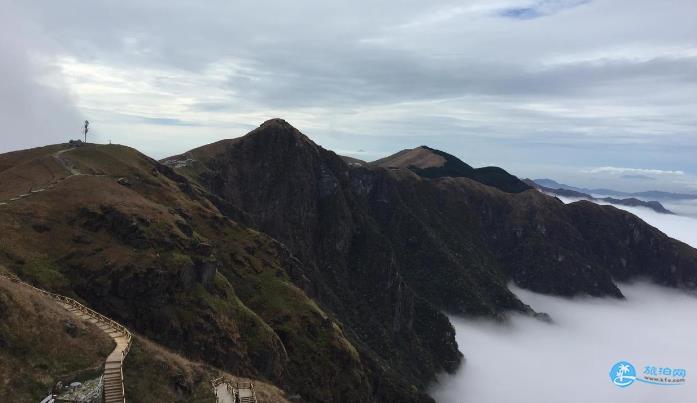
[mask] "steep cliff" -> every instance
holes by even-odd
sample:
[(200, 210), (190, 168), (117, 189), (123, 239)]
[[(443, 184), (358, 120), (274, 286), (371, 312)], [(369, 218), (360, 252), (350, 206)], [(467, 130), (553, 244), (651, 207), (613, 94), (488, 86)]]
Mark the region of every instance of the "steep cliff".
[[(188, 175), (220, 199), (219, 206), (224, 211), (229, 204), (236, 211), (243, 211), (246, 223), (279, 240), (303, 263), (304, 270), (294, 277), (297, 284), (339, 318), (346, 326), (349, 337), (356, 346), (366, 367), (374, 374), (369, 380), (379, 399), (425, 399), (409, 391), (412, 384), (423, 389), (439, 370), (453, 371), (459, 363), (460, 356), (453, 338), (454, 332), (446, 317), (408, 285), (401, 276), (397, 253), (373, 216), (364, 196), (355, 191), (352, 172), (340, 157), (318, 146), (284, 121), (273, 119), (243, 138), (225, 144), (217, 143), (165, 161), (168, 165), (180, 165), (179, 172)], [(402, 391), (395, 395), (393, 383)], [(181, 163), (190, 160), (189, 166)]]
[[(500, 189), (501, 185), (464, 176), (473, 169), (449, 154), (423, 147), (404, 151), (370, 164), (346, 164), (332, 152), (322, 149), (283, 120), (271, 120), (244, 137), (210, 147), (202, 147), (170, 161), (188, 158), (192, 162), (179, 170), (199, 182), (223, 201), (248, 214), (247, 223), (283, 241), (297, 255), (312, 267), (306, 289), (331, 306), (340, 286), (356, 280), (344, 275), (344, 267), (351, 271), (356, 262), (386, 267), (389, 261), (414, 292), (436, 306), (451, 312), (494, 315), (509, 309), (528, 311), (507, 289), (506, 282), (511, 279), (520, 285), (536, 291), (565, 295), (579, 294), (622, 296), (614, 281), (640, 275), (648, 275), (663, 283), (691, 287), (697, 272), (697, 251), (664, 235), (630, 214), (590, 203), (575, 203), (568, 206), (525, 185), (519, 189)], [(370, 244), (380, 251), (367, 263), (358, 258), (365, 248), (363, 238), (371, 236)], [(624, 257), (614, 256), (608, 245), (615, 245)], [(633, 240), (638, 227), (642, 228), (641, 242)], [(510, 177), (504, 183), (523, 183)], [(340, 302), (336, 302), (332, 309), (340, 310)]]

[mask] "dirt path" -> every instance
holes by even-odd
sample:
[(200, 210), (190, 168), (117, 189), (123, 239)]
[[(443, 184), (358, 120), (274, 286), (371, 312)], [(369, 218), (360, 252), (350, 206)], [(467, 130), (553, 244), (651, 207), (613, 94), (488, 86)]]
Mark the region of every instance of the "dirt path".
[(51, 155), (57, 161), (69, 172), (68, 176), (59, 178), (42, 188), (32, 190), (28, 193), (21, 194), (7, 200), (0, 201), (0, 207), (8, 205), (30, 197), (35, 194), (43, 192), (52, 189), (66, 180), (75, 176), (86, 175), (77, 170), (63, 154), (69, 151), (73, 150), (73, 148), (66, 148)]
[(73, 148), (67, 148), (57, 152), (52, 155), (70, 174), (70, 176), (82, 175), (82, 173), (73, 166), (71, 162), (61, 155), (69, 151), (73, 150)]

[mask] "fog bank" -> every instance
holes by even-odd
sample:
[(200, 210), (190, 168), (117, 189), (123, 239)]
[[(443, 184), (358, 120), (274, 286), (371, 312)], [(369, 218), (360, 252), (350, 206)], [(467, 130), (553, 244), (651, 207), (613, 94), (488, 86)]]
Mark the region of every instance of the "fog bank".
[[(697, 297), (678, 291), (642, 283), (620, 286), (627, 301), (592, 298), (569, 299), (540, 295), (512, 286), (513, 291), (536, 310), (549, 313), (555, 321), (550, 324), (516, 314), (506, 324), (450, 318), (457, 331), (456, 339), (467, 360), (455, 376), (444, 376), (431, 394), (438, 402), (447, 403), (550, 403), (643, 402), (680, 403), (693, 401), (697, 395), (697, 368), (697, 324), (693, 319), (697, 311)], [(637, 382), (624, 389), (611, 384), (609, 373), (611, 366), (619, 360), (626, 360), (634, 364), (639, 372), (646, 365), (687, 369), (687, 382), (678, 386), (659, 386)]]
[[(454, 376), (444, 375), (430, 393), (438, 402), (447, 403), (576, 403), (616, 402), (679, 403), (697, 401), (697, 357), (697, 322), (693, 319), (697, 314), (697, 296), (686, 292), (641, 282), (619, 285), (627, 300), (588, 297), (566, 298), (541, 295), (512, 286), (512, 291), (539, 312), (549, 313), (554, 321), (550, 324), (521, 315), (513, 315), (508, 323), (498, 323), (488, 320), (468, 320), (452, 317), (458, 344), (467, 361)], [(616, 387), (608, 377), (612, 365), (621, 360), (630, 361), (640, 375), (645, 365), (687, 369), (686, 383), (678, 386), (660, 386), (637, 382), (625, 388)], [(637, 207), (615, 206), (632, 213), (672, 237), (697, 247), (697, 219), (683, 215), (668, 215)], [(697, 211), (697, 206), (689, 202), (669, 207), (676, 212), (691, 213)], [(560, 198), (567, 203), (576, 199)]]

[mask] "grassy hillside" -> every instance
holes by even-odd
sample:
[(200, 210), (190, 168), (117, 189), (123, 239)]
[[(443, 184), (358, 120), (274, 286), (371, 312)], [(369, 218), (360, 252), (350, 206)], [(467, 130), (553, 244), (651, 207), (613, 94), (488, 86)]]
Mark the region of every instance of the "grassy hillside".
[(56, 306), (53, 300), (10, 281), (0, 277), (0, 402), (22, 402), (39, 401), (45, 397), (57, 380), (64, 379), (97, 373), (114, 346), (113, 341), (94, 325), (76, 318), (61, 307)]
[[(127, 399), (128, 403), (169, 403), (173, 402), (190, 403), (215, 403), (215, 397), (210, 381), (220, 376), (232, 376), (199, 362), (193, 362), (159, 345), (137, 335), (134, 339), (132, 347), (124, 367), (124, 379)], [(253, 379), (259, 402), (270, 403), (286, 403), (285, 393), (272, 385)], [(251, 380), (247, 378), (239, 378), (243, 380)]]
[(33, 190), (42, 188), (69, 175), (57, 159), (52, 156), (64, 148), (61, 144), (13, 152), (0, 155), (0, 203), (18, 195), (27, 193)]
[[(0, 263), (25, 280), (41, 287), (73, 297), (127, 325), (136, 332), (186, 357), (240, 376), (262, 379), (284, 386), (312, 401), (336, 399), (336, 393), (355, 394), (364, 378), (363, 370), (355, 360), (355, 350), (343, 335), (339, 324), (293, 284), (287, 271), (292, 260), (278, 243), (267, 236), (246, 228), (224, 216), (196, 186), (170, 169), (130, 148), (116, 145), (89, 145), (61, 152), (61, 164), (80, 174), (70, 176), (51, 189), (0, 206), (0, 229), (5, 235), (0, 243)], [(26, 169), (26, 180), (37, 182), (44, 180), (40, 169)], [(34, 154), (27, 160), (13, 159), (14, 164), (40, 164)], [(63, 146), (47, 149), (48, 159)], [(197, 396), (197, 386), (192, 386), (192, 396)], [(335, 385), (343, 385), (338, 392), (333, 392)], [(307, 333), (308, 328), (319, 329), (314, 333)], [(303, 270), (297, 263), (293, 270)]]

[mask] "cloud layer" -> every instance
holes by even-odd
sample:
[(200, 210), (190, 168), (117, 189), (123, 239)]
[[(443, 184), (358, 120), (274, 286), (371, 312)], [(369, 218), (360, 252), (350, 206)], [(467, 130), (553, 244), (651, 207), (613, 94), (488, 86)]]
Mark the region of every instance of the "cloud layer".
[[(601, 402), (633, 403), (658, 401), (668, 403), (689, 402), (697, 393), (697, 371), (697, 352), (692, 343), (697, 336), (697, 326), (691, 318), (697, 311), (697, 294), (638, 282), (620, 286), (627, 299), (623, 301), (585, 297), (570, 299), (537, 294), (512, 286), (515, 294), (537, 311), (549, 313), (555, 322), (549, 324), (517, 314), (506, 324), (482, 320), (477, 321), (452, 318), (458, 343), (467, 361), (455, 376), (444, 376), (431, 393), (437, 401), (445, 403), (463, 403), (512, 402), (529, 403), (566, 402), (570, 403)], [(608, 374), (611, 366), (620, 359), (632, 362), (640, 370), (646, 365), (686, 368), (688, 373), (685, 385), (672, 387), (635, 384), (623, 390), (611, 384)], [(666, 215), (644, 208), (615, 206), (633, 213), (670, 236), (697, 247), (697, 200), (668, 206), (683, 215)], [(576, 200), (562, 197), (567, 204)]]
[[(353, 1), (290, 3), (278, 0), (247, 2), (177, 0), (99, 2), (28, 0), (4, 9), (0, 19), (11, 46), (36, 55), (36, 67), (60, 72), (67, 85), (57, 93), (65, 110), (39, 106), (45, 118), (59, 122), (76, 120), (76, 110), (93, 121), (95, 140), (128, 143), (160, 158), (211, 140), (237, 136), (269, 117), (283, 116), (326, 147), (356, 154), (362, 148), (371, 159), (421, 143), (443, 148), (476, 165), (500, 164), (523, 176), (569, 178), (588, 166), (635, 166), (697, 174), (693, 156), (697, 147), (695, 109), (697, 105), (697, 31), (693, 19), (697, 6), (692, 0), (677, 0), (667, 5), (648, 0), (489, 0), (420, 2), (415, 0), (379, 2)], [(23, 93), (41, 94), (33, 84), (41, 74), (20, 65)], [(47, 129), (39, 127), (22, 140), (25, 144), (41, 142)], [(14, 64), (16, 53), (3, 46), (0, 50), (2, 65)], [(73, 127), (60, 122), (52, 131), (69, 132)], [(3, 103), (10, 103), (14, 93), (2, 91)], [(4, 150), (24, 144), (2, 142)], [(42, 96), (30, 103), (41, 106)]]
[(683, 171), (670, 171), (654, 169), (637, 168), (615, 167), (608, 166), (604, 167), (593, 168), (586, 171), (589, 173), (594, 174), (604, 173), (611, 174), (632, 174), (665, 175), (683, 175), (686, 173)]
[[(441, 384), (433, 390), (432, 396), (441, 403), (479, 403), (512, 402), (525, 403), (648, 402), (681, 403), (691, 401), (697, 392), (697, 350), (692, 346), (697, 333), (697, 325), (688, 318), (697, 311), (697, 297), (677, 291), (643, 283), (621, 285), (626, 301), (591, 298), (567, 299), (536, 294), (513, 287), (513, 291), (536, 310), (549, 313), (555, 321), (550, 324), (516, 314), (507, 324), (451, 318), (456, 330), (457, 341), (467, 361), (457, 375), (441, 378)], [(629, 361), (642, 372), (644, 365), (687, 369), (687, 382), (680, 386), (658, 386), (636, 383), (622, 390), (610, 382), (609, 371), (613, 364), (621, 360)]]

